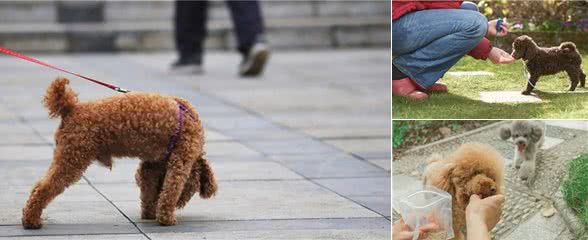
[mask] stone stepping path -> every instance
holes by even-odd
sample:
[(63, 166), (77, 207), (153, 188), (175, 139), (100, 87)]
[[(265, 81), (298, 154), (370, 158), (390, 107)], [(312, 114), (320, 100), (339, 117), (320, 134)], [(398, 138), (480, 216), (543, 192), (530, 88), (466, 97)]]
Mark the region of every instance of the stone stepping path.
[(534, 93), (531, 95), (523, 95), (518, 91), (484, 91), (480, 93), (480, 101), (488, 103), (539, 103), (543, 101)]
[[(505, 157), (505, 189), (507, 201), (503, 210), (502, 219), (492, 232), (494, 239), (531, 239), (525, 236), (539, 236), (534, 239), (572, 239), (559, 214), (545, 219), (541, 214), (541, 210), (545, 204), (549, 204), (554, 196), (558, 191), (562, 177), (566, 175), (566, 162), (574, 158), (580, 153), (588, 151), (588, 146), (584, 143), (588, 142), (588, 122), (583, 121), (546, 122), (546, 141), (538, 156), (538, 163), (537, 176), (535, 182), (529, 186), (520, 180), (517, 175), (509, 165), (512, 161), (514, 154), (513, 146), (511, 142), (501, 140), (498, 134), (499, 129), (503, 122), (482, 131), (460, 137), (411, 152), (406, 152), (398, 159), (394, 161), (393, 174), (393, 209), (399, 199), (422, 188), (421, 176), (426, 164), (426, 160), (432, 153), (449, 154), (461, 144), (471, 142), (479, 142), (492, 145)], [(393, 216), (394, 222), (401, 217), (394, 211)]]

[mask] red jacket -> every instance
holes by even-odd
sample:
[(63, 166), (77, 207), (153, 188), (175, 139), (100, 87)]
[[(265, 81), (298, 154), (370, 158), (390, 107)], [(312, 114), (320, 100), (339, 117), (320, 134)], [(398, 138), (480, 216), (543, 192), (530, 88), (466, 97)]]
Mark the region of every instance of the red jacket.
[[(458, 9), (463, 1), (426, 1), (404, 0), (392, 0), (392, 21), (396, 20), (406, 14), (415, 11), (423, 10), (428, 9)], [(487, 59), (491, 49), (490, 41), (484, 37), (477, 46), (467, 54), (477, 59), (481, 59), (483, 60)]]

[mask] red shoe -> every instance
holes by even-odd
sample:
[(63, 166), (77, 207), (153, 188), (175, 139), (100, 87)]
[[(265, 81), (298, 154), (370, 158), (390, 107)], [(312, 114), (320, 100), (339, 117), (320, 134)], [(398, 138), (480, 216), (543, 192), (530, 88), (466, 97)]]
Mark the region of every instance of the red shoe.
[(409, 78), (402, 78), (404, 79), (397, 80), (393, 80), (392, 85), (392, 95), (395, 96), (399, 96), (406, 97), (412, 100), (418, 101), (426, 99), (428, 96), (427, 94), (423, 92), (418, 90), (418, 85), (417, 85)]
[(425, 91), (434, 92), (448, 92), (448, 86), (442, 83), (436, 83), (434, 84)]

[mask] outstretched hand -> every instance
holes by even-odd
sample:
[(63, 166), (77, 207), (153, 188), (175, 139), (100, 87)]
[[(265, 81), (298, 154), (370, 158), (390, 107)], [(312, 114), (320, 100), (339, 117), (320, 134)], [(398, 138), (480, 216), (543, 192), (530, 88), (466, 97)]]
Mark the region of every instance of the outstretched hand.
[(495, 64), (509, 64), (514, 62), (515, 60), (510, 54), (499, 48), (495, 47), (493, 47), (490, 52), (489, 56), (487, 57)]

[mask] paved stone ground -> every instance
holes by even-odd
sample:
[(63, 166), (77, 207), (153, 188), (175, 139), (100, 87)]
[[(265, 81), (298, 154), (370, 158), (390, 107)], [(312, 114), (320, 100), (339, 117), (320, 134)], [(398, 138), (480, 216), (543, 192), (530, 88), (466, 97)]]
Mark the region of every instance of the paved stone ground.
[[(536, 181), (532, 184), (528, 185), (520, 181), (517, 174), (513, 170), (511, 165), (514, 154), (513, 146), (511, 142), (500, 140), (498, 133), (498, 129), (502, 123), (498, 123), (478, 132), (451, 140), (432, 145), (424, 149), (408, 152), (394, 161), (393, 180), (394, 202), (410, 193), (422, 188), (421, 175), (428, 157), (433, 153), (449, 154), (463, 143), (472, 142), (486, 143), (495, 147), (504, 157), (506, 161), (506, 174), (505, 178), (506, 202), (501, 221), (493, 231), (494, 239), (543, 239), (547, 240), (564, 239), (574, 239), (559, 214), (546, 218), (542, 216), (542, 209), (551, 206), (553, 200), (558, 194), (561, 179), (566, 175), (566, 163), (580, 154), (588, 151), (588, 121), (547, 121), (546, 141), (538, 156), (538, 167)], [(394, 221), (400, 217), (395, 212), (393, 217)]]
[[(207, 138), (206, 150), (219, 180), (219, 192), (214, 200), (193, 199), (186, 208), (178, 212), (179, 225), (171, 227), (162, 227), (153, 222), (140, 220), (138, 191), (133, 178), (138, 161), (126, 159), (116, 161), (112, 171), (97, 165), (91, 167), (80, 182), (69, 188), (48, 206), (43, 215), (45, 226), (40, 230), (23, 230), (20, 224), (20, 214), (32, 184), (43, 175), (52, 157), (52, 134), (58, 122), (47, 119), (47, 114), (40, 101), (46, 87), (59, 73), (12, 58), (0, 57), (0, 65), (4, 70), (0, 93), (0, 238), (19, 239), (255, 239), (390, 239), (390, 115), (389, 52), (383, 48), (370, 50), (308, 51), (277, 52), (273, 55), (266, 74), (258, 79), (241, 79), (236, 74), (239, 57), (232, 53), (211, 52), (206, 57), (206, 74), (201, 76), (182, 76), (169, 74), (168, 67), (174, 56), (170, 53), (130, 54), (42, 55), (37, 57), (59, 66), (117, 84), (135, 91), (154, 91), (187, 98), (198, 108), (206, 128)], [(71, 77), (73, 87), (84, 100), (117, 94), (108, 89)]]

